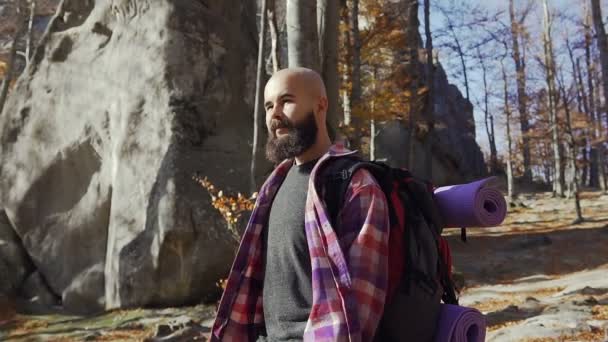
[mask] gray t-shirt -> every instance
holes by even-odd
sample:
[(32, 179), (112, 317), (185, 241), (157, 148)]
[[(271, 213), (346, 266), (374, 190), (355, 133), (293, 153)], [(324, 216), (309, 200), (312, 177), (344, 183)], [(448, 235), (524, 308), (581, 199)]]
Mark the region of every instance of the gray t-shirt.
[(304, 223), (308, 183), (312, 169), (318, 160), (300, 165), (294, 165), (287, 174), (273, 201), (270, 212), (268, 225), (263, 229), (262, 238), (265, 246), (264, 253), (265, 271), (263, 293), (263, 306), (267, 337), (259, 340), (268, 341), (302, 341), (304, 331), (312, 305), (311, 265)]

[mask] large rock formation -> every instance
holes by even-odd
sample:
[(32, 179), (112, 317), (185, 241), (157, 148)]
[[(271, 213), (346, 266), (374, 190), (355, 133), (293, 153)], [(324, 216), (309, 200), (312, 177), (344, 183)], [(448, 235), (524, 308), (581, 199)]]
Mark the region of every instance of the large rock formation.
[(465, 181), (469, 181), (486, 175), (487, 171), (482, 151), (476, 141), (476, 130), (472, 104), (466, 99), (455, 85), (449, 83), (445, 72), (440, 64), (436, 62), (434, 76), (434, 93), (433, 102), (435, 125), (435, 142), (433, 152), (436, 161), (433, 166), (433, 178), (437, 184), (452, 184)]
[[(429, 129), (417, 130), (411, 135), (408, 128), (408, 122), (394, 121), (382, 124), (376, 142), (376, 159), (385, 159), (394, 166), (409, 168), (414, 174), (431, 180), (437, 185), (460, 183), (474, 179), (487, 174), (482, 153), (475, 139), (475, 126), (472, 104), (464, 98), (456, 86), (450, 84), (440, 63), (434, 59), (432, 101), (421, 106), (409, 107), (416, 113), (404, 113), (406, 117), (415, 114), (416, 120), (422, 123), (426, 120), (427, 105), (432, 106), (434, 129), (431, 134), (421, 133)], [(392, 2), (386, 15), (392, 16), (400, 25), (404, 37), (402, 49), (397, 55), (395, 71), (413, 93), (425, 86), (427, 67), (427, 53), (423, 47), (419, 28), (420, 24), (418, 6), (418, 2), (414, 1), (397, 0)], [(430, 145), (432, 176), (426, 168), (424, 161), (428, 152), (426, 144)], [(409, 165), (410, 137), (413, 141), (414, 165)]]
[[(250, 154), (251, 116), (255, 71), (256, 37), (254, 2), (235, 0), (207, 2), (180, 0), (64, 0), (35, 53), (32, 63), (25, 70), (0, 116), (0, 202), (38, 273), (34, 279), (44, 279), (68, 310), (80, 312), (139, 305), (176, 305), (200, 301), (205, 295), (216, 291), (216, 282), (229, 268), (235, 245), (220, 216), (210, 205), (207, 193), (193, 182), (192, 175), (199, 171), (222, 189), (247, 189)], [(15, 281), (24, 281), (25, 275), (18, 274)]]
[(4, 211), (0, 209), (0, 275), (0, 293), (7, 294), (12, 294), (16, 293), (28, 274), (32, 270), (32, 266), (26, 251), (25, 251), (19, 238), (13, 228)]
[[(453, 184), (469, 181), (483, 176), (487, 173), (482, 152), (475, 139), (475, 127), (472, 104), (464, 98), (456, 86), (450, 84), (440, 63), (435, 63), (433, 103), (435, 124), (433, 138), (433, 150), (432, 180), (436, 185)], [(409, 137), (408, 128), (400, 121), (392, 121), (382, 125), (376, 142), (378, 159), (385, 159), (392, 165), (411, 169), (417, 175), (427, 179), (427, 172), (421, 163), (412, 166), (408, 166), (408, 152), (405, 146), (409, 146)], [(422, 141), (414, 139), (415, 156), (420, 156), (425, 152)]]

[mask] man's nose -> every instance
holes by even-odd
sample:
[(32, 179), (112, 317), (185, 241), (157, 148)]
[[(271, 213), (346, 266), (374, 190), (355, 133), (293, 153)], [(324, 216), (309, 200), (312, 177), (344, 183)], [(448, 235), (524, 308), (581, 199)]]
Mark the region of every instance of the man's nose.
[(284, 115), (283, 116), (282, 106), (276, 105), (275, 105), (269, 110), (270, 119), (274, 119), (281, 120)]

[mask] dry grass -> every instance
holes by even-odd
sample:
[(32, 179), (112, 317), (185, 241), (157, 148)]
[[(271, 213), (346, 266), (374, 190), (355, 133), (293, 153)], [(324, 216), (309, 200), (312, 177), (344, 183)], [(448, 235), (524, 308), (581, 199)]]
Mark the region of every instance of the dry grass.
[(15, 336), (27, 334), (38, 329), (44, 328), (48, 327), (48, 321), (40, 320), (19, 320), (21, 319), (13, 321), (17, 324), (10, 330), (9, 336)]
[(528, 294), (535, 297), (546, 297), (551, 296), (557, 293), (561, 292), (566, 288), (564, 287), (552, 287), (550, 288), (546, 288), (533, 291), (529, 292), (525, 292)]
[(513, 298), (506, 299), (493, 299), (478, 303), (471, 306), (482, 312), (491, 312), (498, 311), (504, 309), (510, 305), (519, 305), (521, 302), (521, 300)]
[(95, 339), (94, 341), (144, 341), (154, 335), (154, 329), (122, 329), (118, 330), (110, 331), (105, 333), (101, 336)]
[(494, 325), (490, 326), (488, 326), (486, 330), (489, 332), (504, 328), (518, 324), (523, 321), (519, 320), (517, 321), (510, 321)]
[(539, 298), (551, 296), (564, 290), (564, 287), (551, 287), (532, 291), (512, 292), (501, 292), (497, 294), (503, 298), (497, 299), (492, 299), (477, 303), (472, 306), (483, 312), (491, 312), (499, 310), (511, 305), (519, 305), (524, 302), (526, 298), (531, 297)]
[(604, 320), (608, 321), (608, 305), (597, 305), (592, 308), (592, 314), (594, 319), (599, 320)]
[(573, 335), (563, 335), (559, 337), (555, 338), (550, 338), (546, 337), (542, 338), (531, 338), (523, 340), (522, 342), (562, 342), (585, 341), (591, 341), (596, 342), (601, 341), (605, 341), (606, 335), (605, 337), (605, 332), (599, 331), (594, 331), (590, 332), (583, 332)]

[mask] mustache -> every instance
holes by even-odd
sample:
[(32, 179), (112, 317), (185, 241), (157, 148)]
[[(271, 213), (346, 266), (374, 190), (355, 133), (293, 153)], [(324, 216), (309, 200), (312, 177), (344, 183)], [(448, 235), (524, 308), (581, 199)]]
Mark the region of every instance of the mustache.
[(294, 128), (293, 127), (293, 125), (286, 119), (272, 119), (270, 123), (270, 130), (273, 131), (274, 131), (281, 128), (288, 129)]

